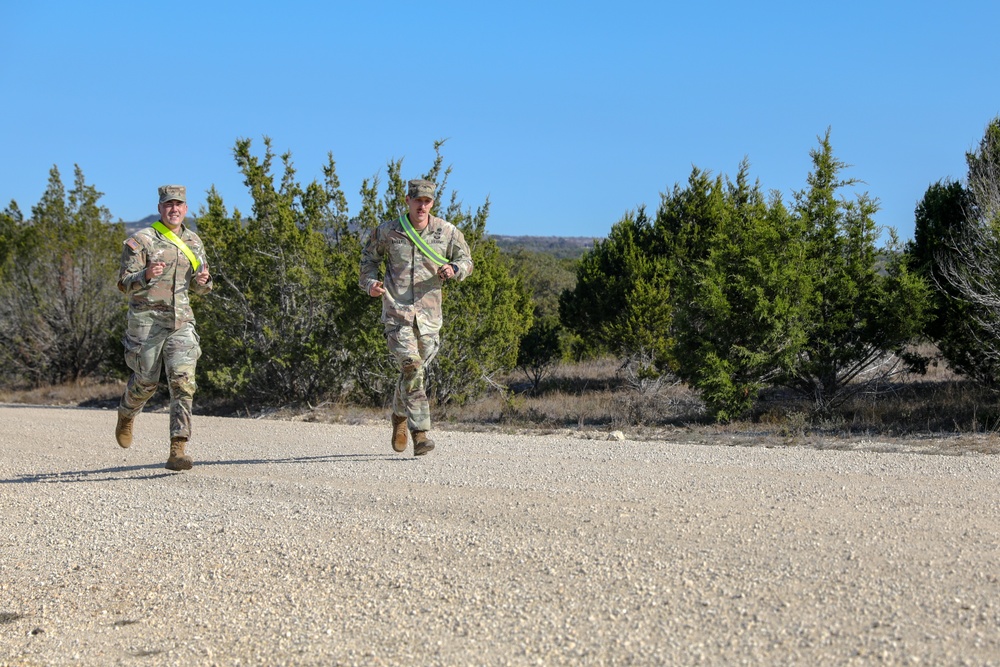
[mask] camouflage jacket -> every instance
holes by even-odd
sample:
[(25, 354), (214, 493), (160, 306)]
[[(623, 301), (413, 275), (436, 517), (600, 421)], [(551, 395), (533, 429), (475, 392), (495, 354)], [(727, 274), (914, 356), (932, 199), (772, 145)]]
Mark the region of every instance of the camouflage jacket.
[[(377, 280), (384, 259), (386, 265), (383, 283), (386, 291), (382, 298), (382, 322), (387, 325), (416, 324), (422, 332), (433, 333), (440, 330), (442, 323), (442, 279), (437, 276), (438, 267), (415, 247), (397, 218), (383, 223), (372, 232), (363, 249), (360, 267), (359, 287), (367, 293)], [(448, 259), (456, 268), (456, 279), (463, 280), (472, 273), (473, 265), (469, 248), (459, 228), (440, 218), (431, 216), (427, 226), (418, 232), (427, 244), (440, 255)]]
[[(129, 297), (129, 318), (137, 316), (167, 322), (172, 321), (175, 329), (187, 322), (195, 321), (188, 294), (189, 290), (199, 294), (208, 294), (212, 289), (211, 277), (206, 285), (200, 285), (195, 281), (191, 263), (182, 251), (151, 226), (138, 231), (124, 241), (117, 287)], [(191, 250), (201, 263), (207, 267), (203, 245), (197, 234), (182, 225), (177, 235)], [(162, 274), (148, 282), (145, 278), (145, 271), (149, 263), (160, 260), (166, 264)]]

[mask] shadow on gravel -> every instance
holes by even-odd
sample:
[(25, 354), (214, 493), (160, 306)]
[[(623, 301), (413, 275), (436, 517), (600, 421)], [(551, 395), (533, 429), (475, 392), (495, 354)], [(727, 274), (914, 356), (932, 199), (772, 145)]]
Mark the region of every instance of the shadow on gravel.
[(237, 460), (197, 461), (195, 466), (232, 465), (247, 465), (325, 462), (350, 461), (371, 461), (404, 462), (415, 461), (415, 457), (367, 454), (328, 454), (326, 455), (269, 459), (243, 459)]
[(56, 405), (42, 404), (20, 403), (6, 403), (0, 402), (0, 407), (7, 409), (34, 409), (57, 410), (80, 410), (93, 411), (95, 408), (78, 405)]
[[(90, 482), (117, 480), (131, 480), (152, 479), (169, 476), (173, 473), (163, 471), (162, 463), (137, 466), (122, 466), (92, 470), (86, 470), (22, 475), (9, 479), (0, 479), (0, 484), (45, 483)], [(128, 474), (145, 470), (156, 470), (156, 473), (141, 475)]]
[[(84, 470), (22, 475), (9, 479), (0, 479), (0, 484), (59, 483), (78, 482), (93, 482), (123, 480), (146, 480), (173, 476), (179, 473), (164, 470), (162, 463), (144, 465), (115, 467), (91, 470)], [(217, 460), (196, 460), (195, 468), (211, 466), (289, 464), (299, 463), (316, 463), (346, 461), (372, 461), (407, 462), (416, 461), (414, 457), (393, 456), (364, 454), (330, 454), (328, 455), (266, 459)], [(148, 470), (157, 472), (145, 474), (132, 474)]]

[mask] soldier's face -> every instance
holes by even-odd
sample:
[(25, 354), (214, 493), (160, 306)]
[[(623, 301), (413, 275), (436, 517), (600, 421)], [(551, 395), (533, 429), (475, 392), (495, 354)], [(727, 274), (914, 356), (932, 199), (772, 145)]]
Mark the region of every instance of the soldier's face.
[(430, 212), (434, 202), (433, 198), (425, 197), (413, 198), (407, 197), (406, 200), (408, 206), (410, 221), (416, 226), (421, 228), (426, 225), (429, 219)]
[(161, 219), (168, 227), (177, 228), (181, 225), (186, 215), (188, 208), (186, 203), (176, 200), (171, 200), (166, 202), (159, 204), (158, 209)]

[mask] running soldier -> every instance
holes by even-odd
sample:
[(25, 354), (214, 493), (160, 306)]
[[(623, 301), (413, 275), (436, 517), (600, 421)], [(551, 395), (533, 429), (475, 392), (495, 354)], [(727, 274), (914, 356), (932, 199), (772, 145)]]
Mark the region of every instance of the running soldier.
[[(407, 446), (407, 429), (411, 433), (414, 456), (424, 455), (435, 447), (428, 435), (431, 425), (429, 402), (425, 388), (425, 370), (438, 352), (442, 322), (442, 283), (453, 279), (464, 280), (472, 273), (473, 265), (469, 248), (461, 231), (452, 224), (431, 214), (435, 199), (436, 184), (426, 180), (410, 180), (406, 197), (407, 213), (379, 225), (371, 234), (364, 248), (360, 265), (359, 285), (370, 297), (382, 299), (382, 320), (389, 350), (400, 371), (393, 396), (391, 422), (392, 428), (391, 444), (394, 451), (403, 453)], [(378, 276), (384, 261), (385, 265), (384, 283)]]
[(187, 213), (186, 187), (178, 185), (165, 185), (158, 188), (160, 220), (134, 234), (124, 242), (118, 287), (129, 299), (127, 330), (123, 339), (126, 363), (132, 373), (120, 401), (115, 435), (119, 446), (127, 449), (133, 442), (133, 420), (158, 388), (161, 368), (165, 368), (170, 397), (170, 446), (165, 468), (176, 471), (192, 469), (193, 461), (184, 451), (191, 434), (192, 401), (196, 388), (195, 378), (196, 362), (202, 353), (188, 293), (207, 294), (213, 289), (201, 239), (183, 224)]

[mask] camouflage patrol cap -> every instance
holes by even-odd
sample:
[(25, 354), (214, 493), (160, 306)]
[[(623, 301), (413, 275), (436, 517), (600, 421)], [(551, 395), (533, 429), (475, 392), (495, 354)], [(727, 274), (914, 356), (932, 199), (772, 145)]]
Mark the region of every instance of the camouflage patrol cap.
[(436, 186), (433, 182), (421, 179), (417, 179), (408, 181), (408, 188), (407, 197), (414, 198), (426, 197), (432, 199), (435, 197)]
[(159, 200), (160, 204), (173, 200), (184, 202), (186, 203), (186, 188), (182, 185), (163, 185), (158, 188)]

